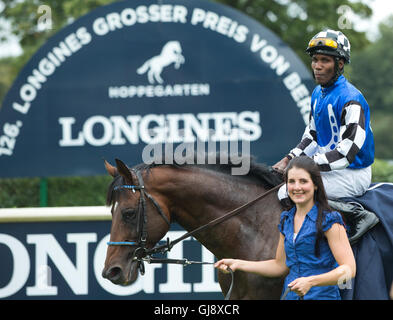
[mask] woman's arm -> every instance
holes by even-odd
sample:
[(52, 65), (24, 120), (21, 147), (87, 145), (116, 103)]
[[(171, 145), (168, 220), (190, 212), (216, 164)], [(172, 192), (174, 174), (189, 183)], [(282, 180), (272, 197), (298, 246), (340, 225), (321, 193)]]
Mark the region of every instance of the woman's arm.
[(349, 280), (355, 276), (356, 272), (356, 262), (345, 230), (343, 226), (335, 222), (330, 229), (325, 232), (330, 248), (335, 259), (339, 265), (337, 268), (327, 273), (318, 276), (314, 276), (313, 282), (315, 286), (316, 285), (322, 286), (331, 284), (334, 285), (341, 281), (345, 280)]
[(215, 263), (215, 267), (222, 271), (227, 272), (227, 267), (230, 267), (233, 271), (240, 270), (246, 272), (255, 273), (267, 277), (278, 277), (283, 276), (287, 274), (289, 270), (286, 265), (286, 258), (284, 244), (284, 237), (280, 232), (280, 237), (276, 252), (276, 258), (274, 259), (263, 261), (252, 261), (236, 259), (223, 259)]
[(296, 279), (288, 285), (289, 287), (299, 295), (305, 295), (311, 287), (316, 286), (336, 285), (345, 281), (348, 281), (356, 275), (356, 265), (354, 256), (344, 227), (338, 223), (334, 223), (330, 229), (325, 232), (330, 248), (335, 259), (339, 265), (338, 267), (329, 272), (318, 275), (300, 278)]

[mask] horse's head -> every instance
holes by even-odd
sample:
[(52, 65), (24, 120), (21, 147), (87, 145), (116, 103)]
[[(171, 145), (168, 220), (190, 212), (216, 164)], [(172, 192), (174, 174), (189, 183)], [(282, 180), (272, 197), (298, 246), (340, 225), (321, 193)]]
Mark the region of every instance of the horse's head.
[(109, 163), (105, 161), (105, 165), (108, 172), (114, 179), (108, 189), (107, 205), (111, 205), (112, 221), (111, 231), (104, 268), (102, 273), (103, 277), (108, 279), (116, 284), (128, 284), (132, 283), (136, 280), (140, 261), (138, 261), (144, 254), (146, 249), (152, 248), (166, 233), (169, 229), (169, 225), (170, 217), (168, 208), (159, 197), (156, 197), (153, 187), (145, 186), (141, 171), (131, 170), (121, 161), (116, 159), (117, 167), (113, 167)]

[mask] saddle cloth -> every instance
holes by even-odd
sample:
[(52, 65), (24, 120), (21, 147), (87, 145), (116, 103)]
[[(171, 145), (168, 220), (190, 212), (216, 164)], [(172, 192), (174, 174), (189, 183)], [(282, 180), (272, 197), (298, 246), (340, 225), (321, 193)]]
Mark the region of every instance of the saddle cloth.
[(355, 202), (360, 204), (367, 210), (374, 212), (380, 221), (377, 225), (363, 235), (363, 237), (356, 243), (352, 247), (356, 261), (356, 277), (352, 281), (351, 288), (342, 289), (341, 292), (342, 299), (347, 300), (382, 300), (389, 299), (389, 293), (393, 280), (393, 183), (376, 183), (371, 185), (365, 194), (360, 197), (354, 197), (340, 198), (339, 200), (345, 202)]

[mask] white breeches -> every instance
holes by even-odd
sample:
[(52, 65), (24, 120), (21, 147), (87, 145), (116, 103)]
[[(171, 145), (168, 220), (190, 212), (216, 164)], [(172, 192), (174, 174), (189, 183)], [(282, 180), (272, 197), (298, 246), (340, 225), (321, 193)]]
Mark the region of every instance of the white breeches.
[[(369, 187), (371, 183), (371, 178), (372, 174), (371, 165), (370, 167), (359, 169), (350, 169), (346, 168), (341, 170), (337, 170), (325, 172), (321, 172), (321, 174), (327, 196), (330, 199), (336, 199), (344, 197), (349, 197), (360, 196), (364, 194)], [(288, 197), (286, 185), (283, 185), (278, 192), (278, 196), (280, 200)]]

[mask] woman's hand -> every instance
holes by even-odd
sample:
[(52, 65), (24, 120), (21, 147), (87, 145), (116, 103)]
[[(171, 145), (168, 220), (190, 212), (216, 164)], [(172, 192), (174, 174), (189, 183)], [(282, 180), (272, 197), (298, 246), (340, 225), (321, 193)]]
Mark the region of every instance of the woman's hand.
[(241, 261), (237, 259), (224, 259), (217, 261), (214, 265), (214, 267), (225, 273), (229, 273), (230, 272), (226, 269), (229, 267), (232, 271), (235, 271), (239, 266)]
[(288, 286), (290, 289), (300, 296), (304, 296), (309, 291), (312, 286), (310, 277), (300, 277), (291, 282)]

